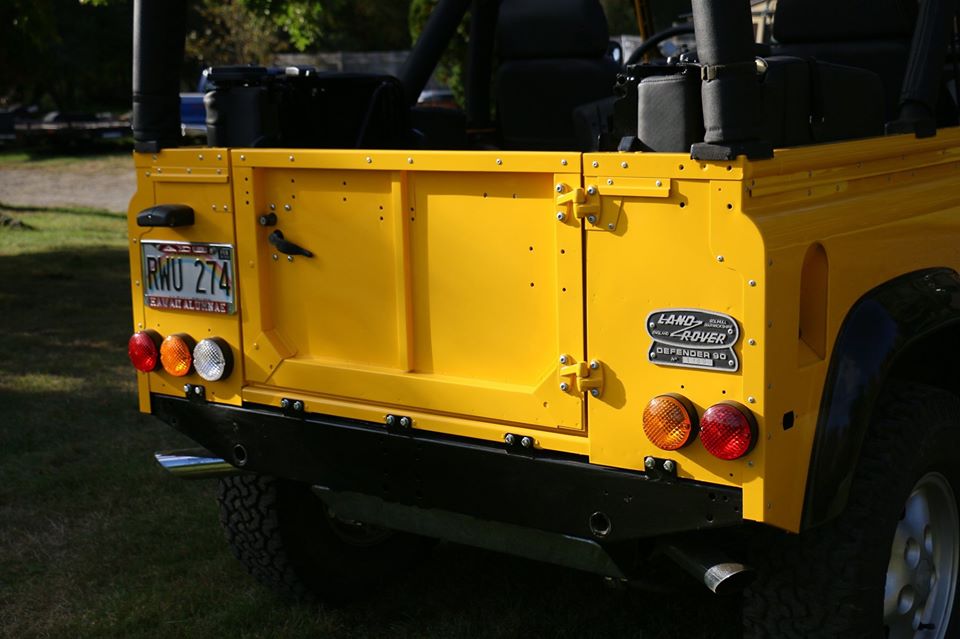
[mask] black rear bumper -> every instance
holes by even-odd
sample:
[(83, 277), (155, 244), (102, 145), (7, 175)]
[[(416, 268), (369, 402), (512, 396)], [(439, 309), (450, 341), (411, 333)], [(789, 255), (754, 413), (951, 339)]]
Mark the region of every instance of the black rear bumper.
[[(288, 416), (275, 409), (261, 406), (230, 407), (153, 394), (152, 401), (154, 414), (220, 457), (237, 465), (235, 453), (239, 444), (246, 453), (242, 469), (321, 486), (334, 492), (356, 493), (422, 509), (463, 513), (474, 518), (611, 543), (734, 525), (742, 522), (741, 490), (685, 480), (656, 479), (643, 473), (630, 472), (588, 463), (584, 458), (541, 451), (516, 453), (503, 445), (412, 430), (407, 434), (388, 433), (383, 425), (321, 415)], [(600, 512), (610, 524), (608, 533), (599, 537), (589, 523)]]

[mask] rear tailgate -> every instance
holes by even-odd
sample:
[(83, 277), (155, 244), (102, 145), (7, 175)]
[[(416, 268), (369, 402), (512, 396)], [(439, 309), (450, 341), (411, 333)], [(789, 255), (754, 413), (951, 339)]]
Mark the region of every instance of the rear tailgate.
[[(565, 189), (580, 187), (580, 155), (549, 153), (484, 153), (236, 150), (232, 152), (245, 384), (243, 400), (278, 406), (284, 397), (303, 400), (307, 411), (380, 421), (389, 413), (411, 416), (417, 428), (498, 439), (511, 427), (537, 429), (539, 441), (555, 448), (584, 453), (583, 437), (569, 438), (585, 432), (583, 399), (572, 384), (562, 391), (561, 356), (570, 364), (584, 360), (582, 231), (576, 220), (557, 220), (556, 184)], [(311, 252), (309, 258), (284, 241)]]

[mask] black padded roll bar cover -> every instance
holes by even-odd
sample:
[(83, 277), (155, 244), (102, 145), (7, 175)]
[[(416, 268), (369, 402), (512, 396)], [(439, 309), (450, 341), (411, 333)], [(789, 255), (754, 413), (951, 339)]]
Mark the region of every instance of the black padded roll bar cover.
[(430, 16), (421, 34), (399, 73), (399, 78), (403, 86), (407, 103), (411, 106), (416, 104), (420, 95), (462, 20), (472, 0), (440, 0)]
[(753, 60), (756, 54), (751, 7), (749, 0), (693, 0), (692, 5), (699, 62), (708, 65), (726, 65)]
[(152, 151), (179, 144), (181, 136), (179, 90), (180, 86), (180, 70), (184, 54), (187, 8), (187, 0), (135, 0), (133, 24), (133, 134), (137, 150)]
[(732, 159), (743, 152), (750, 157), (769, 157), (772, 153), (772, 145), (760, 141), (762, 126), (762, 89), (758, 75), (753, 71), (756, 52), (750, 0), (693, 0), (692, 5), (699, 60), (704, 67), (716, 67), (718, 74), (702, 81), (702, 102), (705, 130), (704, 144), (694, 144), (690, 155), (696, 159)]
[(920, 103), (929, 110), (931, 117), (935, 117), (937, 103), (940, 95), (942, 74), (946, 56), (951, 24), (958, 7), (958, 0), (922, 0), (920, 4), (920, 12), (913, 38), (901, 96), (901, 108), (909, 102)]

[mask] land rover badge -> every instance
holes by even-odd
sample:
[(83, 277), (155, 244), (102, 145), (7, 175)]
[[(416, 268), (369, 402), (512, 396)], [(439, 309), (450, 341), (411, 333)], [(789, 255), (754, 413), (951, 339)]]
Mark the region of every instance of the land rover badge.
[(646, 331), (653, 341), (648, 354), (649, 361), (659, 365), (729, 372), (739, 371), (739, 362), (734, 350), (740, 335), (738, 324), (734, 319), (724, 314), (697, 309), (662, 309), (650, 313), (646, 322)]

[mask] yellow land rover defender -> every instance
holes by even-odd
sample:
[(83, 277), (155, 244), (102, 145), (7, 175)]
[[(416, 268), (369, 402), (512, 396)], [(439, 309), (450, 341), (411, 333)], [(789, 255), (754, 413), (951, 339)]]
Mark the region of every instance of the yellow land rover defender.
[[(637, 2), (643, 45), (625, 61), (617, 60), (599, 0), (440, 0), (399, 76), (237, 66), (209, 70), (206, 146), (184, 147), (176, 108), (187, 0), (136, 0), (134, 126), (138, 187), (128, 210), (134, 326), (128, 352), (138, 375), (140, 407), (195, 440), (200, 449), (157, 453), (159, 463), (178, 477), (219, 477), (221, 521), (232, 551), (257, 579), (291, 596), (354, 596), (423, 557), (433, 539), (452, 540), (590, 571), (617, 581), (649, 578), (649, 562), (669, 558), (717, 592), (744, 590), (744, 630), (749, 637), (871, 637), (943, 639), (960, 636), (957, 591), (960, 527), (960, 130), (957, 124), (957, 0), (779, 0), (770, 43), (758, 43), (749, 0), (693, 0), (688, 17), (667, 11), (678, 2)], [(467, 13), (470, 33), (464, 109), (418, 106), (418, 96)]]

